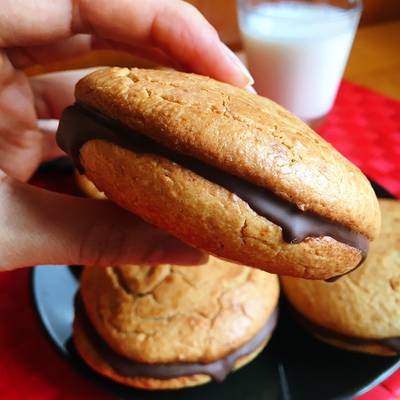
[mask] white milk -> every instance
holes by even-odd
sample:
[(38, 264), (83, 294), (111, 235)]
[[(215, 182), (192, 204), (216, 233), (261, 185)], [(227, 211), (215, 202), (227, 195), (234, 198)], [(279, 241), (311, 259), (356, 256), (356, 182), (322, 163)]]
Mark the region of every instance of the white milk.
[(324, 116), (331, 108), (346, 64), (359, 19), (359, 10), (344, 10), (331, 5), (293, 2), (265, 3), (240, 12), (241, 29), (250, 70), (255, 80), (255, 87), (258, 93), (272, 99), (285, 107), (306, 121), (312, 121)]

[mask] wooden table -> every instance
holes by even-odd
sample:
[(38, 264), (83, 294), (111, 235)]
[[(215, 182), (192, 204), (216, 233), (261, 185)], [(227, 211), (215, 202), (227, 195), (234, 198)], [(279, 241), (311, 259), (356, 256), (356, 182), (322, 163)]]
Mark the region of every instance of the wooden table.
[(356, 37), (345, 74), (345, 78), (351, 81), (367, 87), (393, 98), (400, 100), (400, 19), (399, 21), (364, 27), (360, 28)]

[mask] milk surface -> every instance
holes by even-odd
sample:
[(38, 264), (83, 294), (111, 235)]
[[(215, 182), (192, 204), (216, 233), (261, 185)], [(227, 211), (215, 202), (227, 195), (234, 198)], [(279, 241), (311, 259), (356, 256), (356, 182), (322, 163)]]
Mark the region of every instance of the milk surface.
[(330, 110), (336, 95), (337, 89), (345, 68), (359, 19), (359, 12), (346, 10), (325, 4), (289, 2), (265, 3), (240, 12), (241, 29), (250, 71), (255, 79), (255, 87), (258, 93), (272, 99), (285, 107), (306, 121), (312, 121), (324, 116)]

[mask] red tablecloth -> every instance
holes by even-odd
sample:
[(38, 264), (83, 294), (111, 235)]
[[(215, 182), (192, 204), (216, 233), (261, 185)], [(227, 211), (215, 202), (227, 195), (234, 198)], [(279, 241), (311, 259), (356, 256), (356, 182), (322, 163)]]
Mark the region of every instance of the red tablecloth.
[[(44, 334), (33, 309), (29, 283), (29, 269), (24, 269), (19, 271), (0, 273), (0, 399), (48, 400), (52, 399), (67, 400), (95, 399), (102, 400), (111, 399), (110, 395), (105, 393), (94, 384), (74, 370), (55, 349)], [(345, 81), (342, 86), (334, 109), (320, 133), (366, 173), (394, 194), (400, 196), (400, 103)], [(400, 371), (368, 393), (358, 399), (362, 400), (386, 400), (400, 398)], [(55, 186), (42, 179), (35, 182), (45, 186)]]
[(361, 168), (363, 172), (375, 180), (395, 195), (400, 197), (400, 102), (393, 100), (354, 84), (345, 81), (341, 86), (335, 106), (333, 111), (324, 125), (320, 130), (321, 135), (330, 142), (344, 155)]

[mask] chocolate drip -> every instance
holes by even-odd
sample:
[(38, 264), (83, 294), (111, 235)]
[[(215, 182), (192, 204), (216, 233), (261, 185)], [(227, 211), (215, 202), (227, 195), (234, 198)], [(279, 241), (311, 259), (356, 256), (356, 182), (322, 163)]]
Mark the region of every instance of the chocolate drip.
[(290, 311), (296, 321), (308, 331), (313, 332), (318, 335), (324, 338), (329, 339), (334, 339), (339, 340), (344, 343), (351, 345), (361, 345), (365, 346), (372, 345), (380, 345), (385, 347), (400, 354), (400, 336), (396, 337), (382, 338), (375, 338), (369, 339), (345, 335), (319, 325), (314, 322), (310, 320), (298, 311), (291, 306), (290, 307)]
[(294, 204), (279, 197), (271, 191), (214, 167), (192, 157), (176, 152), (140, 133), (84, 104), (78, 103), (67, 108), (63, 113), (57, 133), (57, 139), (59, 146), (71, 156), (76, 167), (83, 173), (83, 168), (80, 162), (79, 153), (83, 144), (90, 140), (97, 139), (105, 140), (136, 152), (157, 154), (170, 160), (223, 187), (236, 195), (246, 202), (256, 212), (282, 228), (283, 239), (288, 243), (298, 243), (309, 237), (318, 237), (329, 236), (338, 241), (360, 250), (362, 257), (360, 265), (367, 255), (368, 247), (368, 239), (363, 235), (353, 231), (347, 227), (319, 216), (309, 211), (302, 211)]
[(135, 361), (125, 357), (117, 353), (109, 347), (99, 335), (91, 323), (84, 308), (82, 301), (78, 295), (75, 302), (77, 317), (80, 325), (84, 330), (98, 354), (112, 367), (112, 369), (121, 375), (129, 377), (143, 377), (159, 379), (170, 379), (185, 376), (189, 376), (197, 374), (204, 374), (209, 376), (219, 382), (223, 381), (233, 368), (237, 360), (251, 353), (260, 347), (265, 340), (271, 335), (277, 323), (278, 315), (277, 307), (267, 322), (257, 335), (244, 345), (224, 358), (206, 364), (200, 363), (167, 363), (147, 364)]

